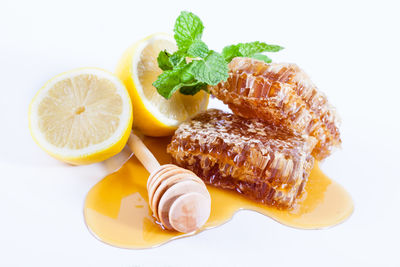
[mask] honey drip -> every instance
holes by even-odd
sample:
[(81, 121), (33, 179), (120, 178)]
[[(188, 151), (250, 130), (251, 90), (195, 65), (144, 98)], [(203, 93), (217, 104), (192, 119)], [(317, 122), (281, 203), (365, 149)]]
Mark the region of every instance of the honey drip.
[[(149, 248), (160, 245), (174, 239), (192, 235), (196, 233), (184, 234), (163, 229), (156, 222), (149, 207), (146, 186), (147, 179), (149, 174), (136, 158), (132, 157), (129, 161), (124, 164), (120, 170), (104, 178), (90, 190), (86, 198), (84, 209), (84, 216), (89, 230), (100, 240), (108, 244), (119, 247), (136, 249)], [(343, 187), (330, 179), (320, 170), (316, 161), (305, 188), (306, 195), (298, 202), (293, 210), (281, 210), (249, 200), (234, 192), (220, 189), (210, 186), (208, 188), (212, 201), (211, 214), (209, 219), (201, 230), (212, 228), (229, 221), (236, 212), (242, 209), (253, 210), (269, 217), (287, 226), (304, 229), (317, 229), (332, 226), (340, 223), (350, 216), (353, 210), (353, 203), (351, 197)], [(171, 162), (171, 158), (166, 152), (166, 148), (169, 142), (169, 138), (145, 138), (145, 143), (162, 165)], [(252, 222), (248, 222), (250, 228)]]

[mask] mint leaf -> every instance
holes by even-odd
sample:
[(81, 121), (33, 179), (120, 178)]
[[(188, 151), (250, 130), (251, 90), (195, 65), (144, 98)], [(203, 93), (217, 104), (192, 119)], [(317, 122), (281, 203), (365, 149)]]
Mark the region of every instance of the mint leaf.
[(238, 44), (240, 54), (244, 57), (250, 57), (258, 53), (269, 52), (277, 52), (283, 49), (283, 47), (276, 45), (270, 45), (262, 42), (256, 41), (257, 42), (243, 43)]
[(177, 43), (179, 50), (187, 51), (190, 46), (195, 40), (199, 40), (201, 39), (204, 27), (199, 17), (190, 12), (182, 11), (178, 17), (175, 24), (174, 29), (175, 34), (174, 37)]
[(178, 66), (180, 67), (186, 64), (186, 60), (185, 53), (182, 51), (178, 50), (177, 52), (173, 53), (169, 59), (173, 66)]
[(180, 89), (181, 93), (189, 95), (195, 95), (198, 91), (202, 89), (206, 90), (207, 85), (202, 83), (196, 80), (193, 75), (189, 71), (193, 63), (189, 63), (183, 67), (176, 67), (172, 70), (168, 70), (159, 75), (157, 79), (153, 84), (157, 89), (158, 93), (164, 97), (164, 98), (169, 99), (176, 91)]
[(267, 63), (271, 63), (272, 61), (268, 56), (261, 54), (256, 54), (251, 57), (252, 58), (256, 59), (262, 61), (263, 61)]
[(208, 55), (209, 51), (209, 50), (206, 44), (200, 40), (195, 40), (191, 45), (188, 50), (187, 52), (190, 57), (195, 58), (204, 58)]
[(223, 48), (222, 55), (227, 62), (230, 62), (233, 58), (238, 56), (242, 56), (239, 52), (239, 46), (237, 45), (231, 45)]
[(228, 77), (228, 69), (226, 61), (222, 55), (216, 52), (211, 50), (208, 56), (203, 60), (196, 60), (192, 62), (193, 64), (191, 68), (190, 67), (190, 72), (193, 74), (194, 78), (201, 82), (211, 85), (215, 85), (222, 81), (225, 81)]
[(184, 67), (184, 68), (181, 73), (181, 82), (187, 85), (193, 85), (197, 83), (199, 81), (196, 81), (193, 75), (190, 71), (190, 69), (193, 63), (192, 62), (188, 64)]
[(207, 87), (207, 85), (208, 84), (199, 82), (195, 84), (190, 86), (184, 86), (181, 88), (180, 89), (180, 93), (184, 94), (185, 95), (193, 95), (197, 94), (200, 90), (204, 90), (204, 91), (208, 92)]
[(182, 87), (180, 78), (182, 70), (180, 69), (175, 69), (173, 70), (168, 70), (159, 75), (157, 79), (153, 84), (153, 86), (157, 88), (158, 93), (165, 98), (168, 99), (179, 89)]
[(226, 61), (229, 62), (235, 57), (247, 57), (256, 58), (264, 61), (268, 63), (272, 61), (266, 56), (261, 57), (261, 53), (266, 52), (277, 52), (283, 49), (283, 47), (276, 45), (271, 45), (262, 42), (256, 41), (257, 42), (244, 43), (240, 43), (236, 45), (232, 45), (224, 47), (222, 54)]
[(170, 56), (172, 55), (165, 50), (164, 51), (160, 51), (158, 56), (157, 59), (158, 65), (163, 71), (168, 70), (172, 70), (173, 68), (173, 66), (171, 62), (170, 61)]

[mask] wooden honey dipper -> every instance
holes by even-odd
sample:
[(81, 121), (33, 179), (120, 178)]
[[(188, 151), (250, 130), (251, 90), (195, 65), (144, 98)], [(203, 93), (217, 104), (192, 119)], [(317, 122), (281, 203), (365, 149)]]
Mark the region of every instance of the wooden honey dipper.
[(203, 181), (192, 172), (172, 164), (160, 165), (158, 161), (145, 145), (140, 138), (132, 132), (128, 141), (128, 145), (138, 159), (150, 173), (147, 183), (149, 205), (155, 217), (166, 229), (180, 231), (178, 232), (189, 233), (195, 231), (205, 224), (209, 217), (211, 209), (211, 199), (208, 191)]

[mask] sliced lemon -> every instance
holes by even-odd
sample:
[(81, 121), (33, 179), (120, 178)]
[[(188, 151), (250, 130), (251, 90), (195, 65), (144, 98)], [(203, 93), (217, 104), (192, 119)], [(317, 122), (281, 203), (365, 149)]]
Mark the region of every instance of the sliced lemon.
[(179, 124), (201, 111), (207, 108), (209, 95), (206, 92), (202, 91), (193, 96), (184, 95), (177, 92), (168, 100), (159, 95), (156, 89), (152, 84), (162, 72), (157, 63), (157, 56), (161, 50), (166, 50), (173, 53), (177, 48), (172, 38), (168, 34), (158, 34), (154, 34), (136, 43), (125, 52), (117, 66), (116, 74), (124, 83), (128, 90), (131, 97), (133, 109), (133, 126), (140, 130), (143, 134), (151, 136), (165, 136), (173, 134)]
[(100, 69), (86, 68), (69, 71), (59, 75), (50, 80), (41, 88), (32, 101), (29, 108), (29, 125), (32, 136), (38, 145), (49, 154), (58, 159), (73, 164), (87, 164), (102, 161), (120, 152), (126, 144), (132, 125), (132, 107), (128, 92), (123, 84), (115, 75)]

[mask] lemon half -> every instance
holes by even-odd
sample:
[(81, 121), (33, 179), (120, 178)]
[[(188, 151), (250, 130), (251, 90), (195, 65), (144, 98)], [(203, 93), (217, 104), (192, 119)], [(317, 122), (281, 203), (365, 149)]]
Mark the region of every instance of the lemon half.
[(168, 100), (159, 95), (156, 89), (152, 84), (162, 72), (157, 63), (157, 57), (161, 49), (173, 53), (177, 48), (172, 38), (168, 34), (157, 33), (139, 41), (129, 48), (125, 52), (117, 66), (116, 74), (124, 83), (128, 90), (131, 97), (133, 109), (133, 126), (140, 130), (143, 134), (151, 136), (167, 136), (172, 134), (183, 120), (184, 121), (207, 108), (209, 95), (206, 92), (202, 91), (193, 96), (184, 95), (177, 92)]
[(120, 152), (126, 144), (132, 125), (132, 107), (128, 92), (122, 82), (114, 75), (104, 70), (92, 68), (84, 68), (70, 71), (59, 75), (50, 80), (41, 88), (32, 101), (29, 108), (29, 125), (31, 134), (38, 145), (49, 154), (58, 159), (73, 164), (87, 164), (102, 161)]

